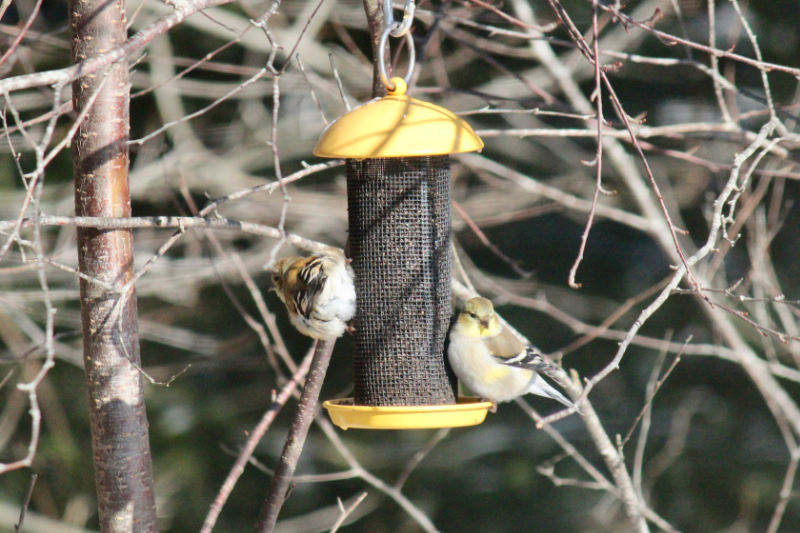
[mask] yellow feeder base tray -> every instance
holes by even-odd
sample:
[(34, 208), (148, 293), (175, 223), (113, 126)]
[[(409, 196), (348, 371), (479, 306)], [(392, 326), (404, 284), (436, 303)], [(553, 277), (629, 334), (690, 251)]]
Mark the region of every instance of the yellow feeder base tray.
[(383, 407), (354, 405), (352, 397), (327, 401), (322, 404), (328, 411), (330, 417), (334, 424), (345, 430), (350, 428), (371, 429), (425, 429), (474, 426), (482, 423), (493, 403), (472, 397), (459, 397), (457, 405), (411, 406), (391, 406)]

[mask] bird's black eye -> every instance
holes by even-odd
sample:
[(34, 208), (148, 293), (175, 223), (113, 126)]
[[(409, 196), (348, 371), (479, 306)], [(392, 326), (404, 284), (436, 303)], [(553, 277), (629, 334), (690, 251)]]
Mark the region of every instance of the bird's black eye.
[(477, 319), (477, 315), (476, 314), (472, 312), (468, 312), (468, 315), (473, 318)]

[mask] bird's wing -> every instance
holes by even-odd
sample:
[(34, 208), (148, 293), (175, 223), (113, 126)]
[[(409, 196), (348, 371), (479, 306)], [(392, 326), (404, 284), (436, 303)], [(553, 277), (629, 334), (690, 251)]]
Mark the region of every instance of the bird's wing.
[(303, 266), (298, 275), (298, 278), (307, 285), (308, 289), (313, 292), (318, 292), (327, 279), (326, 268), (330, 259), (324, 256), (315, 256)]
[(539, 351), (531, 346), (526, 346), (512, 333), (507, 329), (504, 328), (500, 334), (486, 341), (489, 352), (506, 365), (532, 370), (541, 370), (550, 366), (544, 359)]
[(518, 338), (504, 327), (501, 332), (496, 336), (485, 339), (486, 347), (493, 356), (504, 362), (515, 358), (525, 351), (525, 346)]
[(526, 346), (523, 351), (512, 357), (502, 360), (502, 363), (506, 365), (532, 370), (544, 370), (553, 366), (545, 361), (541, 353), (533, 347)]
[(529, 345), (525, 345), (512, 333), (504, 328), (500, 334), (485, 341), (490, 353), (501, 363), (508, 366), (534, 371), (526, 392), (554, 399), (569, 407), (573, 407), (573, 403), (543, 379), (536, 371), (552, 368), (551, 364), (546, 361), (541, 353), (535, 348)]
[(328, 281), (328, 276), (327, 269), (332, 269), (336, 267), (335, 259), (323, 254), (316, 256), (311, 256), (308, 261), (304, 264), (297, 274), (298, 286), (298, 290), (295, 291), (294, 300), (299, 313), (308, 319), (314, 310), (315, 302), (324, 304), (328, 302), (320, 302), (317, 300), (323, 292)]
[(313, 304), (315, 288), (318, 284), (317, 279), (319, 273), (318, 269), (314, 265), (315, 261), (311, 260), (301, 265), (299, 263), (293, 271), (292, 298), (296, 308), (297, 313), (308, 319), (313, 309)]

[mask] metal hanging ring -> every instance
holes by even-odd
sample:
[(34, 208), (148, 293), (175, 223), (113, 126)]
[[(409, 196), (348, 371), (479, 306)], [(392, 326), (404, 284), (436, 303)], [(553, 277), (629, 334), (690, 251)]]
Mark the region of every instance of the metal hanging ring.
[(403, 18), (401, 24), (397, 27), (397, 22), (391, 25), (392, 27), (391, 36), (398, 38), (404, 36), (409, 31), (414, 19), (415, 5), (414, 0), (406, 0), (404, 7)]
[(382, 4), (384, 15), (384, 22), (386, 26), (390, 26), (394, 22), (393, 9), (391, 0), (382, 0)]
[(415, 7), (415, 0), (405, 0), (403, 16), (402, 22), (398, 23), (394, 18), (392, 4), (391, 0), (383, 0), (384, 13), (386, 26), (392, 28), (391, 35), (397, 38), (404, 36), (409, 30), (414, 19)]
[[(401, 23), (396, 23), (385, 28), (381, 36), (378, 53), (378, 59), (380, 74), (383, 82), (390, 91), (395, 90), (395, 85), (390, 81), (386, 71), (385, 54), (388, 38), (391, 33), (403, 25)], [(412, 34), (406, 30), (405, 36), (409, 51), (408, 68), (404, 81), (409, 85), (415, 65), (415, 48)]]

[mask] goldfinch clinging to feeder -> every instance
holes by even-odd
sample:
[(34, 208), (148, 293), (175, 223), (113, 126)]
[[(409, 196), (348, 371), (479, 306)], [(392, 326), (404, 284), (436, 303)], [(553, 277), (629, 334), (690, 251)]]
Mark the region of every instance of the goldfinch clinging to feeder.
[(456, 376), (472, 391), (482, 397), (495, 402), (509, 401), (525, 394), (530, 393), (554, 399), (571, 408), (574, 404), (543, 379), (536, 371), (548, 365), (533, 347), (524, 345), (513, 333), (503, 327), (495, 313), (491, 301), (478, 296), (468, 301), (450, 332), (448, 357)]
[(354, 316), (356, 308), (356, 297), (354, 283), (354, 273), (340, 249), (330, 249), (329, 251), (304, 257), (294, 256), (281, 259), (276, 262), (272, 278), (275, 291), (286, 306), (292, 324), (303, 334), (316, 339), (331, 340), (342, 335), (346, 328), (346, 323)]

